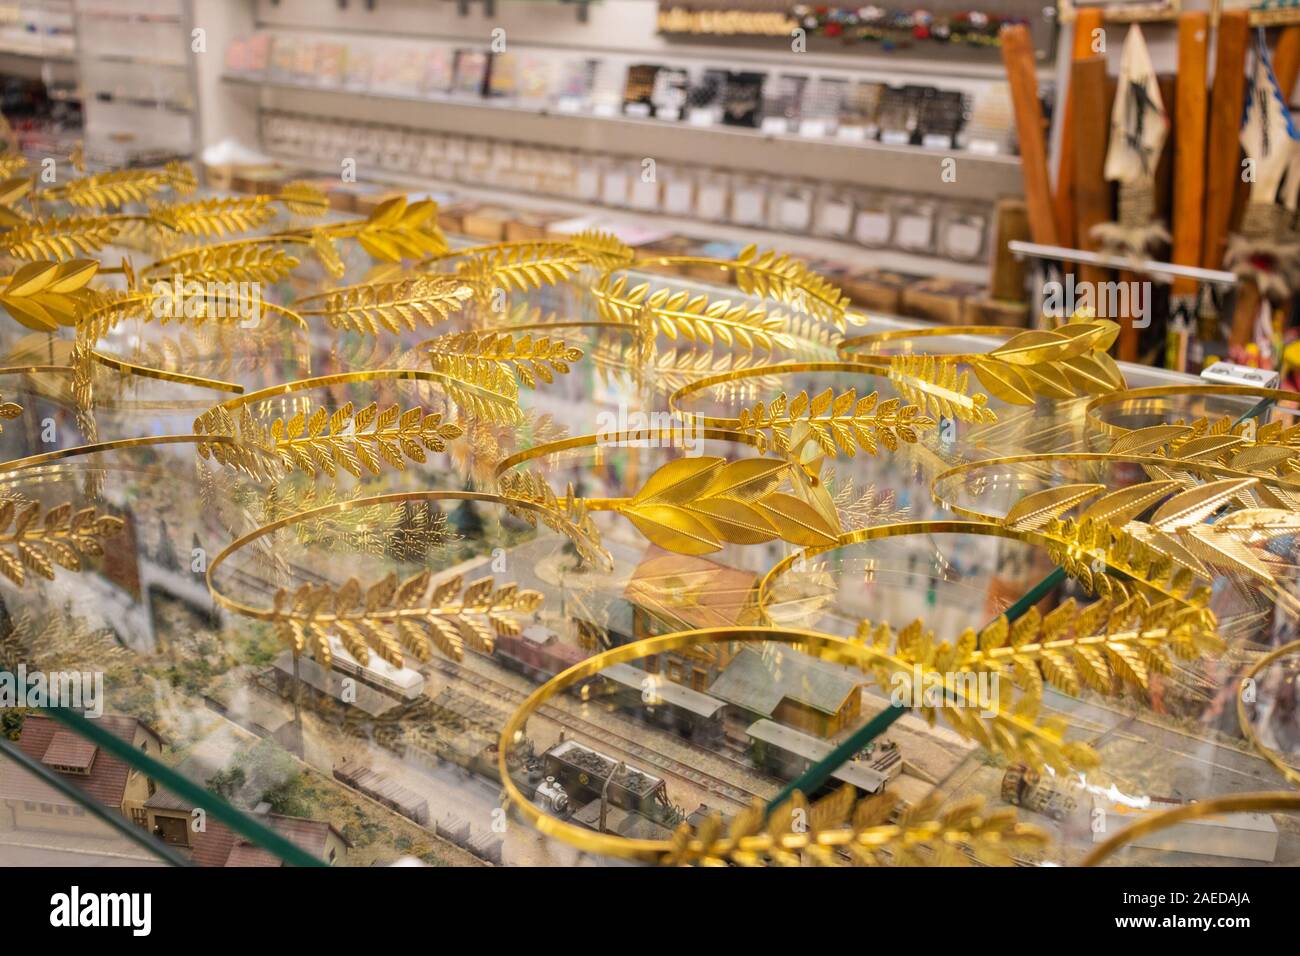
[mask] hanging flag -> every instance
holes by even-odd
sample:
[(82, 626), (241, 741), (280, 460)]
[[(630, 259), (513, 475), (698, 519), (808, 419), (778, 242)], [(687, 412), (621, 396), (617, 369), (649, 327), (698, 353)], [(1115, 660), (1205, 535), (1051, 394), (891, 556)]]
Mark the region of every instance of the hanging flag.
[(1279, 87), (1261, 29), (1257, 36), (1253, 66), (1249, 77), (1243, 121), (1239, 139), (1249, 164), (1246, 168), (1250, 175), (1252, 203), (1282, 203), (1294, 209), (1298, 186), (1294, 172), (1298, 137), (1289, 109)]
[(1165, 224), (1156, 218), (1154, 175), (1168, 134), (1169, 121), (1145, 39), (1139, 25), (1133, 24), (1128, 31), (1122, 52), (1117, 90), (1112, 110), (1110, 139), (1104, 166), (1104, 177), (1118, 186), (1117, 222), (1094, 225), (1091, 235), (1107, 253), (1138, 258), (1153, 254), (1170, 240)]
[(1152, 181), (1168, 133), (1169, 121), (1145, 39), (1139, 26), (1134, 24), (1129, 30), (1123, 47), (1117, 91), (1112, 110), (1111, 135), (1104, 168), (1105, 179), (1122, 184)]
[[(1300, 281), (1300, 249), (1290, 226), (1300, 194), (1300, 139), (1274, 73), (1262, 28), (1257, 33), (1239, 140), (1245, 154), (1244, 177), (1250, 185), (1250, 196), (1238, 232), (1230, 237), (1224, 265), (1237, 274), (1242, 283), (1253, 283), (1265, 301), (1260, 307), (1288, 302)], [(1243, 338), (1247, 329), (1245, 314), (1238, 324), (1238, 338)]]

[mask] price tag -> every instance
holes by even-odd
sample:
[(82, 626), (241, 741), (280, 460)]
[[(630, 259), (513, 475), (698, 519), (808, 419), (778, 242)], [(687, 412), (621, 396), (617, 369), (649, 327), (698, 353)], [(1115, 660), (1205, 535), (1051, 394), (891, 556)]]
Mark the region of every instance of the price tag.
[(756, 189), (748, 189), (736, 192), (733, 205), (733, 218), (736, 223), (742, 225), (762, 225), (764, 198), (764, 193)]
[(598, 102), (593, 105), (593, 115), (604, 118), (613, 118), (618, 116), (618, 111), (617, 107), (614, 103), (606, 102)]
[(688, 181), (676, 181), (666, 184), (664, 194), (664, 205), (667, 212), (674, 215), (687, 216), (691, 215), (693, 211), (692, 206), (694, 196), (693, 184)]
[(643, 209), (656, 209), (659, 204), (659, 184), (655, 182), (648, 182), (638, 179), (633, 180), (631, 194), (630, 203), (634, 208)]
[(854, 225), (854, 240), (865, 245), (877, 246), (886, 244), (889, 237), (891, 221), (889, 216), (886, 212), (878, 211), (862, 211), (857, 214)]
[(867, 131), (866, 127), (860, 126), (840, 126), (836, 135), (838, 139), (851, 142), (863, 142), (867, 140)]
[(1001, 150), (997, 142), (991, 140), (981, 139), (972, 139), (966, 145), (967, 151), (981, 155), (999, 155)]
[(814, 138), (824, 138), (829, 135), (828, 122), (823, 119), (804, 119), (799, 126), (799, 135), (803, 137)]
[(773, 116), (769, 117), (764, 117), (761, 126), (761, 132), (769, 134), (786, 134), (789, 130), (789, 123), (786, 117), (782, 116)]
[(1277, 371), (1251, 367), (1223, 361), (1218, 361), (1201, 371), (1201, 377), (1208, 381), (1232, 385), (1241, 385), (1274, 389), (1278, 387), (1280, 377)]
[(928, 216), (911, 214), (898, 217), (895, 242), (898, 246), (905, 249), (916, 251), (927, 251), (932, 243), (933, 219)]
[(712, 221), (722, 220), (725, 216), (727, 194), (725, 189), (719, 186), (705, 186), (700, 189), (697, 206), (697, 213), (701, 218)]
[(935, 149), (952, 149), (952, 140), (951, 136), (943, 134), (925, 134), (922, 139), (922, 146), (926, 148)]
[(624, 115), (634, 118), (650, 118), (650, 105), (645, 103), (634, 102), (624, 104)]
[(688, 123), (693, 126), (700, 127), (706, 127), (714, 125), (715, 121), (712, 111), (705, 109), (691, 109), (688, 115)]
[(587, 201), (594, 200), (600, 195), (600, 177), (598, 171), (595, 167), (588, 166), (580, 169), (577, 178), (576, 189), (578, 198)]
[(628, 179), (626, 173), (610, 171), (605, 174), (602, 185), (602, 202), (607, 205), (622, 206), (628, 202)]
[(891, 145), (910, 145), (911, 139), (910, 135), (907, 131), (897, 130), (886, 130), (881, 133), (880, 140), (882, 144)]
[(779, 210), (780, 227), (795, 232), (806, 232), (810, 220), (811, 206), (807, 200), (799, 197), (790, 197), (781, 199)]
[(577, 113), (581, 111), (581, 101), (579, 98), (570, 96), (562, 96), (556, 102), (556, 110), (562, 113)]
[(821, 232), (833, 236), (842, 237), (848, 235), (852, 222), (852, 208), (850, 204), (839, 202), (825, 202), (820, 209), (818, 226)]
[(970, 222), (954, 222), (945, 230), (944, 239), (947, 254), (952, 258), (959, 259), (972, 259), (978, 255), (983, 245), (983, 230), (978, 226)]

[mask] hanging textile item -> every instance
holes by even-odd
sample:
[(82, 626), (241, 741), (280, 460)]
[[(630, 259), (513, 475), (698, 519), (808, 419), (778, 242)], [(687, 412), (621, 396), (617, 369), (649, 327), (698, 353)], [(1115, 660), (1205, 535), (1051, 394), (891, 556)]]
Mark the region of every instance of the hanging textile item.
[(1246, 282), (1254, 283), (1260, 294), (1276, 304), (1288, 301), (1300, 282), (1300, 249), (1293, 223), (1300, 183), (1300, 145), (1290, 112), (1276, 80), (1262, 30), (1258, 33), (1248, 87), (1240, 139), (1246, 158), (1242, 172), (1252, 187), (1239, 231), (1230, 238), (1224, 265)]
[(1122, 53), (1118, 85), (1111, 118), (1111, 134), (1104, 167), (1104, 178), (1119, 185), (1117, 222), (1097, 224), (1092, 230), (1092, 237), (1107, 253), (1142, 258), (1154, 253), (1171, 240), (1165, 224), (1156, 218), (1154, 177), (1168, 132), (1169, 122), (1145, 40), (1139, 26), (1135, 24), (1128, 31)]

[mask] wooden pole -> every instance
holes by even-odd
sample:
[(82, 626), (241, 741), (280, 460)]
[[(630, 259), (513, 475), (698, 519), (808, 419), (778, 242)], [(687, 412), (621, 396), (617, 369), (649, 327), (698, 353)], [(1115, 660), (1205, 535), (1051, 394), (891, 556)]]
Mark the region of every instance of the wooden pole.
[(1241, 179), (1241, 150), (1239, 138), (1244, 105), (1246, 56), (1249, 43), (1248, 10), (1234, 10), (1221, 13), (1217, 39), (1214, 84), (1210, 99), (1204, 229), (1201, 265), (1206, 268), (1220, 268), (1224, 259), (1237, 187)]
[(1300, 76), (1300, 26), (1287, 26), (1280, 33), (1273, 54), (1273, 67), (1285, 104), (1289, 106), (1297, 80)]
[(1001, 51), (1010, 89), (1020, 148), (1021, 161), (1031, 232), (1035, 242), (1050, 245), (1059, 244), (1049, 178), (1042, 109), (1040, 104), (1032, 40), (1027, 27), (1022, 24), (1004, 26), (1000, 32)]
[[(1171, 220), (1171, 262), (1187, 266), (1200, 266), (1204, 242), (1203, 221), (1205, 198), (1208, 103), (1208, 46), (1210, 26), (1207, 11), (1191, 11), (1180, 14), (1178, 29), (1178, 67), (1174, 119), (1174, 160)], [(1172, 281), (1170, 309), (1171, 322), (1166, 333), (1167, 352), (1166, 366), (1185, 371), (1186, 344), (1191, 332), (1189, 321), (1195, 314), (1200, 285), (1193, 279), (1178, 277)]]
[[(1064, 99), (1062, 119), (1062, 135), (1054, 201), (1054, 209), (1059, 241), (1065, 246), (1078, 247), (1081, 240), (1076, 230), (1077, 221), (1074, 190), (1075, 179), (1073, 138), (1074, 126), (1073, 118), (1076, 89), (1071, 72), (1071, 80)], [(1103, 29), (1102, 9), (1088, 8), (1077, 11), (1074, 26), (1072, 60), (1077, 61), (1094, 55), (1093, 36), (1095, 30)]]
[[(1207, 12), (1198, 11), (1181, 13), (1178, 30), (1178, 70), (1175, 103), (1174, 188), (1171, 262), (1194, 267), (1201, 262), (1203, 243), (1203, 214), (1206, 184), (1207, 83), (1207, 60), (1209, 25)], [(1174, 280), (1172, 291), (1176, 294), (1196, 294), (1197, 282), (1180, 276)]]
[[(1099, 245), (1090, 237), (1093, 226), (1112, 220), (1111, 186), (1104, 176), (1105, 159), (1108, 146), (1110, 101), (1108, 95), (1106, 58), (1101, 55), (1075, 61), (1072, 65), (1072, 85), (1076, 91), (1073, 132), (1076, 222), (1079, 248), (1095, 252)], [(1084, 264), (1080, 269), (1080, 277), (1084, 282), (1100, 283), (1108, 280), (1108, 269)]]

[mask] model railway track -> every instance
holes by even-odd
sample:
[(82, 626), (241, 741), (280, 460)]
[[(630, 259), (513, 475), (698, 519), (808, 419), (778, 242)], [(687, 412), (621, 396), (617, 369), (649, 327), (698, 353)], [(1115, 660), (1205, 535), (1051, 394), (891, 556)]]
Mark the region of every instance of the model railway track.
[[(711, 793), (743, 806), (748, 806), (754, 798), (766, 799), (762, 794), (697, 769), (562, 709), (551, 705), (543, 705), (538, 712), (549, 719), (576, 732), (626, 753), (650, 766), (686, 780)], [(496, 697), (522, 702), (527, 695), (504, 683), (450, 661), (437, 658), (429, 664), (445, 675), (454, 677)], [(235, 569), (231, 573), (242, 585), (264, 593), (271, 593), (272, 589), (263, 581), (241, 570)], [(714, 755), (753, 775), (752, 770), (734, 757), (720, 753)]]
[[(651, 768), (663, 771), (690, 782), (704, 790), (742, 806), (748, 806), (754, 798), (765, 799), (764, 795), (690, 766), (635, 741), (630, 738), (552, 705), (542, 705), (536, 713), (577, 733), (623, 752)], [(430, 666), (445, 675), (467, 683), (479, 690), (517, 703), (523, 701), (527, 695), (504, 683), (453, 662), (439, 659), (430, 662)]]

